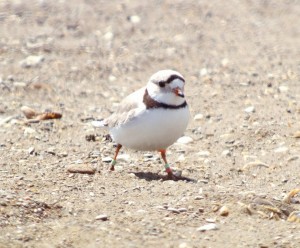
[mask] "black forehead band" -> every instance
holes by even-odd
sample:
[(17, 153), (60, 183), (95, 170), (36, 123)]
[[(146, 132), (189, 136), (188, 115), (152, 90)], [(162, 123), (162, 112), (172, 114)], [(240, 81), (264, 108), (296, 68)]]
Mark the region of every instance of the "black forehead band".
[(171, 83), (173, 80), (178, 79), (184, 82), (185, 82), (184, 78), (180, 77), (182, 76), (176, 75), (172, 75), (164, 82), (167, 84)]

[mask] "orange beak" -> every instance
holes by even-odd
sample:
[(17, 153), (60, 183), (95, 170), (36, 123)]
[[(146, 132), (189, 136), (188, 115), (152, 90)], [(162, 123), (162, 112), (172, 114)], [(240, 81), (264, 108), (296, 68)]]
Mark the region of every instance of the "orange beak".
[(184, 96), (184, 94), (182, 90), (178, 87), (172, 90), (172, 91), (178, 96), (183, 98)]

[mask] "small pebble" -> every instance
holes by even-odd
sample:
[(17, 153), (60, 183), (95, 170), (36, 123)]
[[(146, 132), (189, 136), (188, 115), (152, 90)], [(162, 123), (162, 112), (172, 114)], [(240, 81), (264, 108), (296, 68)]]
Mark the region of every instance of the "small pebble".
[(111, 83), (112, 82), (116, 81), (117, 78), (115, 76), (111, 75), (109, 75), (108, 79)]
[(231, 154), (230, 150), (225, 150), (222, 152), (222, 156), (231, 156)]
[(223, 67), (227, 67), (229, 63), (229, 60), (227, 58), (223, 58), (225, 59), (222, 59), (221, 63)]
[(102, 162), (109, 163), (113, 160), (112, 159), (111, 157), (104, 157), (103, 159), (102, 157)]
[(135, 15), (131, 16), (129, 16), (128, 19), (130, 22), (135, 24), (140, 23), (141, 19), (139, 16)]
[(194, 200), (195, 199), (196, 200), (200, 200), (205, 198), (202, 196), (195, 196)]
[(187, 212), (187, 209), (185, 208), (179, 208), (178, 211), (181, 212)]
[(204, 210), (204, 208), (200, 208), (198, 209), (199, 213), (204, 213), (205, 208)]
[(192, 138), (187, 136), (184, 136), (180, 138), (177, 140), (177, 143), (182, 144), (187, 144), (192, 142), (194, 140)]
[(293, 222), (300, 223), (300, 211), (296, 211), (292, 212), (289, 216), (287, 220), (290, 222)]
[(29, 56), (25, 59), (21, 61), (20, 62), (21, 67), (27, 68), (31, 67), (35, 67), (39, 65), (40, 64), (44, 61), (44, 56), (35, 56), (31, 55)]
[(108, 220), (108, 216), (106, 214), (102, 214), (95, 217), (97, 218), (94, 219), (98, 220), (107, 221)]
[(211, 154), (210, 153), (209, 151), (201, 151), (197, 153), (198, 156), (203, 157), (207, 157)]
[(294, 161), (300, 158), (298, 157), (300, 156), (295, 155), (297, 156), (292, 156), (287, 159), (288, 162)]
[(72, 164), (67, 167), (67, 171), (71, 173), (75, 173), (88, 174), (94, 174), (96, 171), (96, 169), (92, 166), (88, 164)]
[(67, 157), (68, 155), (69, 154), (65, 151), (61, 152), (57, 155), (60, 157)]
[(24, 82), (14, 82), (13, 85), (18, 88), (24, 88), (28, 85)]
[(200, 71), (200, 76), (202, 76), (202, 77), (207, 75), (208, 74), (208, 70), (206, 68), (202, 68)]
[(246, 108), (243, 110), (247, 113), (251, 113), (255, 112), (255, 107), (254, 106), (250, 106)]
[(24, 129), (24, 135), (26, 136), (27, 135), (36, 133), (36, 132), (33, 128), (27, 127)]
[(148, 153), (144, 154), (144, 157), (147, 158), (152, 158), (153, 156), (153, 154), (151, 153)]
[(300, 131), (298, 131), (292, 136), (295, 138), (300, 138)]
[(184, 154), (182, 154), (178, 157), (177, 161), (178, 161), (180, 162), (185, 161), (185, 157)]
[(284, 93), (284, 92), (288, 92), (289, 88), (289, 87), (285, 85), (280, 85), (282, 86), (279, 86), (278, 90), (279, 88), (279, 92)]
[(279, 147), (274, 150), (275, 153), (285, 153), (289, 150), (288, 147), (282, 146), (284, 147)]
[(28, 150), (28, 153), (31, 155), (34, 153), (35, 149), (34, 147), (30, 147)]
[(169, 206), (167, 210), (171, 211), (171, 212), (179, 214), (180, 212), (178, 209), (170, 207)]
[(219, 214), (222, 216), (228, 216), (229, 214), (229, 210), (227, 206), (222, 206), (219, 211)]
[(201, 231), (202, 232), (211, 230), (215, 230), (219, 229), (217, 225), (214, 223), (209, 223), (211, 224), (207, 224), (202, 226), (197, 229), (197, 231)]
[(128, 154), (120, 154), (118, 157), (119, 162), (121, 160), (128, 162), (130, 159), (130, 155)]
[(196, 114), (194, 118), (194, 120), (202, 120), (204, 118), (203, 114)]
[(216, 221), (216, 219), (214, 218), (206, 218), (208, 219), (204, 219), (209, 223), (215, 223)]
[(105, 40), (109, 41), (113, 39), (114, 35), (112, 32), (106, 32), (103, 37), (104, 37)]

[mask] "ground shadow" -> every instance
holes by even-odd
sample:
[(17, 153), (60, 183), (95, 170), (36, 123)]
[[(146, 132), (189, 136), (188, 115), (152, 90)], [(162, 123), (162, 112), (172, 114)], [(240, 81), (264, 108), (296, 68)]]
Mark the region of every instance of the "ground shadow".
[(178, 177), (175, 179), (170, 179), (165, 176), (166, 175), (161, 175), (157, 173), (149, 172), (130, 172), (128, 173), (132, 173), (137, 177), (141, 179), (143, 179), (147, 181), (161, 180), (165, 181), (166, 180), (183, 181), (191, 182), (196, 183), (197, 181), (197, 180), (190, 178), (182, 176)]

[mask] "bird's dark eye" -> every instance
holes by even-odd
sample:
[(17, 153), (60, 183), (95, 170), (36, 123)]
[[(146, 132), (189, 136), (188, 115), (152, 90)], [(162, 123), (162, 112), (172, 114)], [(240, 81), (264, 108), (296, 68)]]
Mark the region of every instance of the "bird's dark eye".
[(159, 83), (160, 88), (161, 87), (165, 87), (165, 82), (161, 81)]

